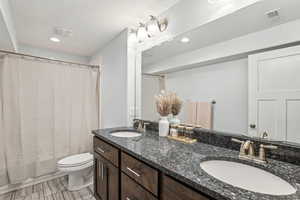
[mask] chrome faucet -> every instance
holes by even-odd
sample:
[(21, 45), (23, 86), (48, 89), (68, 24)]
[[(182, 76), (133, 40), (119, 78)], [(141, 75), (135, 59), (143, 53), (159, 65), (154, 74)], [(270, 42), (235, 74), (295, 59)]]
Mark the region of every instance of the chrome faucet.
[(259, 150), (259, 154), (258, 158), (255, 159), (256, 162), (265, 163), (267, 162), (266, 157), (265, 149), (278, 149), (278, 147), (273, 145), (267, 145), (261, 144)]
[(279, 147), (272, 145), (267, 145), (261, 144), (259, 150), (259, 155), (257, 156), (255, 156), (254, 146), (253, 142), (249, 140), (245, 141), (237, 140), (239, 139), (232, 138), (232, 142), (236, 142), (241, 144), (239, 156), (240, 159), (251, 160), (258, 163), (267, 163), (265, 149), (276, 149)]
[(144, 122), (141, 120), (135, 120), (135, 122), (138, 121), (138, 124), (137, 131), (145, 133), (143, 132), (146, 132), (146, 126), (150, 124), (151, 123), (145, 122)]
[(255, 155), (254, 154), (253, 142), (249, 141), (251, 140), (243, 141), (233, 138), (231, 139), (233, 140), (231, 141), (236, 142), (241, 144), (240, 149), (239, 158), (244, 159), (253, 159), (251, 158)]

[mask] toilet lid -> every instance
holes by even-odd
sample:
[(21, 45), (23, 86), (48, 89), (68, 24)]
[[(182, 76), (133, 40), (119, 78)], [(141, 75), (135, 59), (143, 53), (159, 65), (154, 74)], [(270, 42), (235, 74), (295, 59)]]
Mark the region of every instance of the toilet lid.
[(93, 161), (93, 155), (90, 153), (85, 153), (81, 154), (78, 154), (70, 156), (69, 156), (58, 161), (58, 165), (61, 166), (69, 167), (74, 166), (79, 166), (87, 163)]

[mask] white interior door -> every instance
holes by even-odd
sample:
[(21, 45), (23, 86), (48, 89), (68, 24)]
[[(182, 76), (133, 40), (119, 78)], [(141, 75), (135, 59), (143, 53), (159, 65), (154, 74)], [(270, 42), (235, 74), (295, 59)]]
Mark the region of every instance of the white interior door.
[(300, 143), (300, 46), (266, 52), (249, 56), (249, 129), (248, 133), (252, 136), (261, 136), (262, 133), (266, 131), (271, 139), (285, 141), (296, 142)]

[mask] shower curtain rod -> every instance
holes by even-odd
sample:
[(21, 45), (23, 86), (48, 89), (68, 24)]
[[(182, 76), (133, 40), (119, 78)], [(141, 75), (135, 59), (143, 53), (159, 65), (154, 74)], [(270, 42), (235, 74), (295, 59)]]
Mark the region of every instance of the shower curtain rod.
[(158, 77), (163, 78), (166, 76), (162, 75), (152, 74), (146, 73), (142, 73), (142, 75), (149, 76)]
[(29, 57), (39, 59), (51, 61), (64, 63), (68, 64), (77, 65), (85, 66), (93, 68), (99, 68), (99, 65), (92, 65), (79, 63), (66, 61), (62, 60), (54, 59), (43, 57), (35, 56), (27, 54), (18, 53), (9, 51), (1, 50), (0, 49), (0, 53), (16, 55), (18, 56)]

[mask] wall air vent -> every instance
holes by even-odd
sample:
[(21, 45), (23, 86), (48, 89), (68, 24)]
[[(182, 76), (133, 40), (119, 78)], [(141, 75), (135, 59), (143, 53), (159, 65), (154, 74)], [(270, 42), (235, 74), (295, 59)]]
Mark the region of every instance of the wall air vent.
[(54, 30), (54, 34), (62, 37), (71, 37), (72, 35), (72, 31), (68, 29), (57, 27), (55, 27)]
[(277, 10), (272, 10), (267, 12), (266, 14), (268, 18), (278, 18), (280, 16), (279, 9), (275, 9)]

